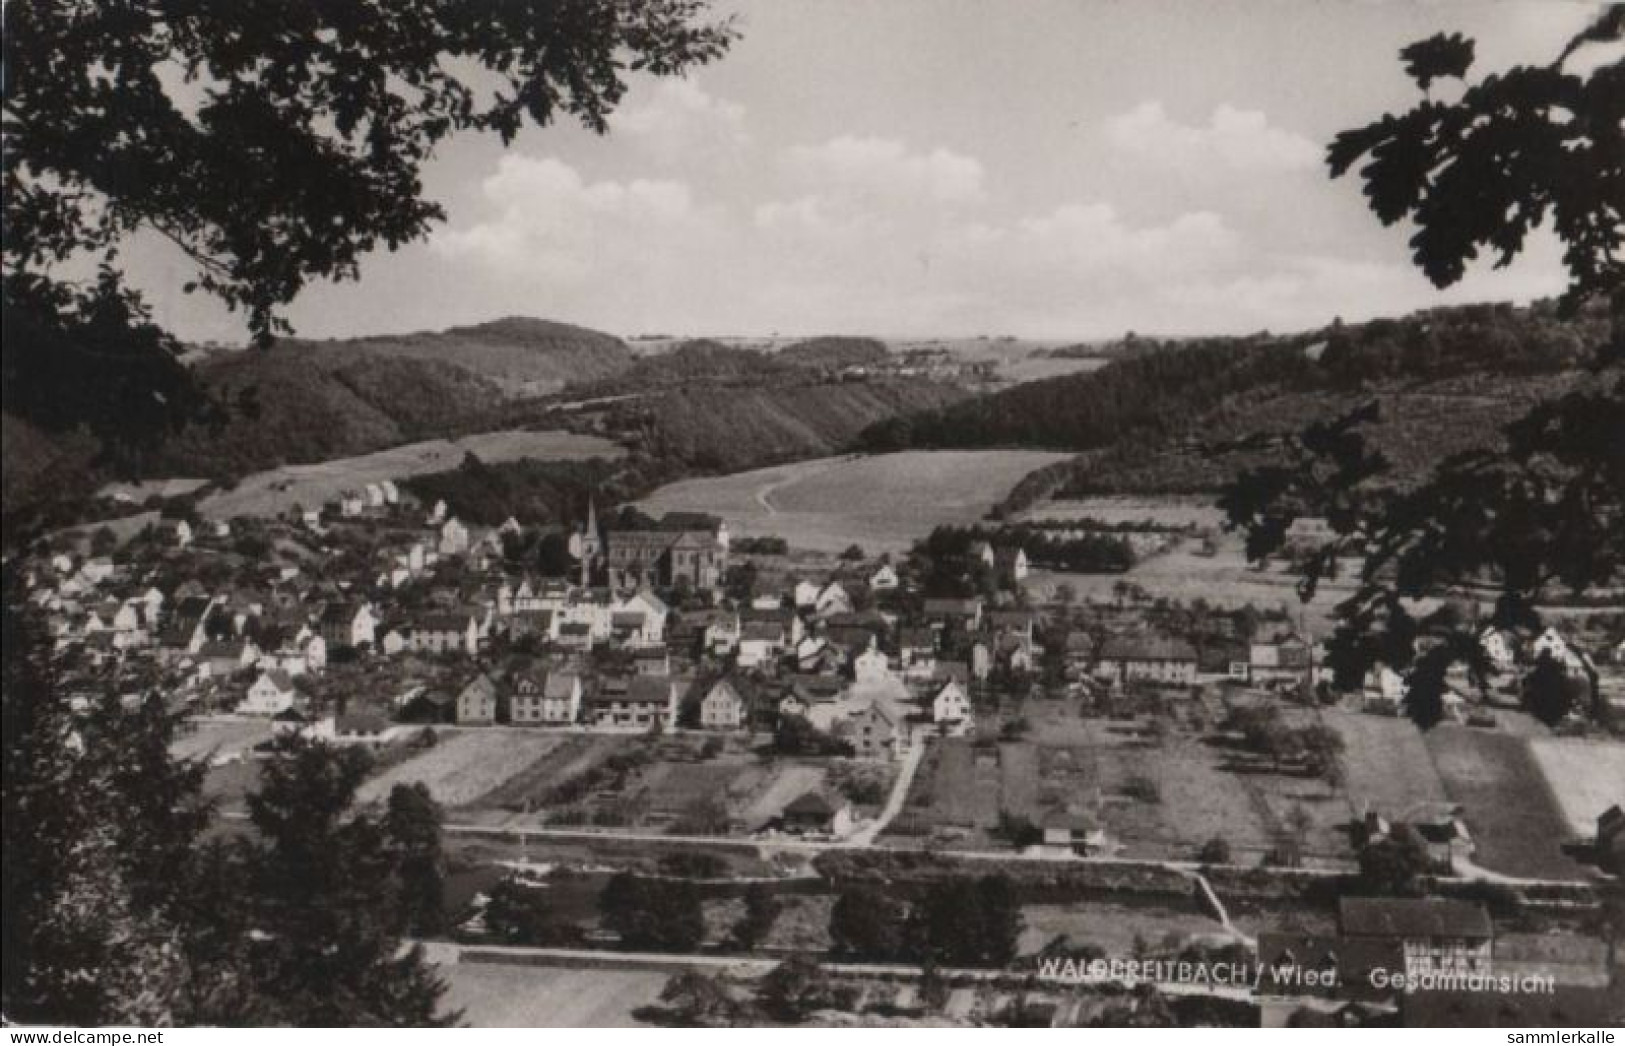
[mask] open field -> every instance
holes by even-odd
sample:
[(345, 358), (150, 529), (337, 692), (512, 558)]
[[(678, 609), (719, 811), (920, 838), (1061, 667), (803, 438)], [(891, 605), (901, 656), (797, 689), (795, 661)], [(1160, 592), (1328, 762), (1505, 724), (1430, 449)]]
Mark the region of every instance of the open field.
[(1426, 743), (1450, 800), (1464, 807), (1463, 815), (1477, 845), (1474, 862), (1492, 871), (1512, 876), (1535, 878), (1584, 878), (1585, 869), (1561, 850), (1572, 834), (1567, 819), (1526, 739), (1453, 725), (1440, 725), (1428, 733)]
[(1034, 598), (1047, 601), (1062, 582), (1070, 586), (1077, 597), (1101, 602), (1113, 600), (1112, 587), (1123, 579), (1138, 585), (1154, 597), (1162, 596), (1186, 602), (1201, 598), (1213, 606), (1232, 607), (1285, 608), (1295, 619), (1301, 612), (1307, 626), (1319, 634), (1327, 629), (1332, 608), (1350, 592), (1346, 582), (1323, 582), (1311, 604), (1301, 604), (1294, 588), (1297, 578), (1277, 563), (1256, 571), (1247, 564), (1240, 539), (1226, 534), (1217, 539), (1217, 552), (1210, 556), (1199, 554), (1197, 542), (1181, 538), (1166, 552), (1142, 560), (1125, 573), (1085, 574), (1033, 570), (1025, 585)]
[(1024, 927), (1019, 943), (1021, 954), (1034, 954), (1058, 937), (1065, 937), (1070, 947), (1097, 946), (1113, 959), (1134, 956), (1137, 941), (1156, 947), (1173, 937), (1186, 942), (1192, 938), (1221, 937), (1225, 934), (1220, 923), (1198, 911), (1193, 900), (1186, 911), (1159, 904), (1127, 904), (1078, 900), (1064, 905), (1030, 904), (1022, 907)]
[(1041, 501), (1013, 517), (1016, 522), (1067, 521), (1089, 519), (1112, 523), (1135, 523), (1147, 521), (1160, 524), (1178, 526), (1193, 525), (1216, 530), (1223, 523), (1223, 513), (1210, 498), (1167, 497), (1101, 496), (1078, 499), (1060, 499)]
[(1595, 832), (1598, 816), (1616, 803), (1625, 803), (1625, 744), (1618, 741), (1591, 741), (1546, 737), (1530, 741), (1530, 749), (1565, 816), (1570, 829), (1576, 836), (1589, 836)]
[(837, 552), (856, 542), (867, 551), (903, 551), (937, 524), (975, 523), (1026, 474), (1068, 455), (1034, 451), (911, 451), (894, 454), (819, 459), (723, 476), (687, 480), (661, 488), (638, 504), (642, 510), (657, 514), (673, 511), (702, 511), (722, 516), (736, 535), (785, 537), (792, 547)]
[(456, 440), (438, 439), (408, 444), (364, 455), (313, 464), (289, 466), (248, 475), (232, 489), (205, 496), (199, 508), (206, 517), (273, 516), (297, 503), (309, 508), (338, 497), (343, 492), (375, 482), (456, 468), (468, 451), (491, 463), (526, 458), (546, 460), (580, 460), (595, 457), (618, 457), (624, 450), (604, 438), (560, 431), (507, 430), (467, 436)]
[(565, 741), (565, 736), (495, 728), (488, 730), (470, 730), (442, 734), (439, 743), (367, 780), (357, 793), (361, 804), (383, 800), (396, 783), (424, 783), (438, 801), (447, 806), (462, 806), (486, 794), (539, 761), (544, 760)]
[(670, 974), (659, 970), (590, 969), (578, 970), (539, 966), (516, 966), (481, 963), (457, 963), (438, 967), (448, 986), (443, 1009), (462, 1011), (469, 1026), (486, 1028), (567, 1027), (588, 1028), (643, 1027), (631, 1014), (636, 1008), (655, 1003)]
[(188, 719), (186, 726), (177, 733), (170, 746), (171, 754), (178, 758), (186, 759), (235, 757), (272, 736), (271, 722), (267, 719), (239, 718)]
[(1447, 796), (1421, 732), (1409, 719), (1327, 709), (1322, 712), (1323, 721), (1341, 734), (1346, 746), (1343, 759), (1348, 797), (1356, 812), (1369, 808), (1389, 818), (1401, 819), (1420, 804), (1444, 801)]
[(886, 837), (894, 843), (943, 831), (964, 837), (969, 845), (1007, 846), (996, 834), (1001, 812), (1021, 816), (1039, 825), (1060, 813), (1083, 813), (1102, 823), (1118, 856), (1152, 859), (1190, 859), (1203, 843), (1216, 836), (1226, 839), (1238, 859), (1253, 860), (1268, 850), (1301, 808), (1308, 821), (1302, 844), (1306, 856), (1321, 861), (1342, 861), (1351, 857), (1346, 827), (1353, 815), (1348, 795), (1318, 780), (1237, 765), (1226, 750), (1176, 727), (1160, 743), (1147, 740), (1135, 722), (1076, 717), (1060, 707), (1023, 710), (1032, 723), (1032, 739), (979, 748), (959, 739), (934, 743), (912, 786), (908, 803)]

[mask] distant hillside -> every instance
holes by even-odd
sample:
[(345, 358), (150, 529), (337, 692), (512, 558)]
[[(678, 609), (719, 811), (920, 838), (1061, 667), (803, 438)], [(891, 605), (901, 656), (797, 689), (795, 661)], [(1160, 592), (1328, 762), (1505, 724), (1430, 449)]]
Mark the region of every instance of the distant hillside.
[(776, 353), (776, 358), (799, 367), (815, 369), (838, 370), (842, 368), (873, 365), (884, 361), (889, 356), (885, 343), (873, 338), (826, 336), (788, 344)]
[(1202, 339), (1151, 346), (1094, 370), (1021, 385), (926, 413), (896, 417), (866, 430), (858, 444), (868, 450), (912, 447), (1028, 447), (1092, 452), (1074, 467), (1048, 469), (1047, 484), (1067, 492), (1214, 489), (1233, 473), (1237, 461), (1212, 462), (1198, 446), (1262, 431), (1288, 430), (1374, 397), (1390, 403), (1378, 441), (1391, 446), (1402, 480), (1412, 477), (1447, 452), (1480, 441), (1529, 403), (1534, 392), (1562, 387), (1608, 331), (1600, 310), (1575, 319), (1560, 319), (1549, 304), (1522, 310), (1503, 305), (1452, 308), (1293, 335)]
[(709, 339), (694, 339), (677, 343), (664, 351), (639, 357), (626, 369), (598, 378), (587, 376), (570, 384), (569, 391), (572, 395), (591, 396), (637, 394), (700, 383), (713, 384), (759, 384), (789, 380), (795, 371), (774, 356), (757, 349), (731, 346)]
[(441, 361), (375, 354), (346, 345), (284, 343), (267, 350), (216, 356), (198, 367), (198, 381), (210, 395), (230, 408), (222, 426), (190, 425), (140, 465), (144, 474), (231, 476), (285, 464), (311, 462), (357, 454), (452, 431), (503, 396), (497, 384), (458, 365)]
[(674, 457), (701, 471), (733, 471), (782, 461), (833, 454), (848, 446), (866, 428), (900, 414), (935, 409), (965, 398), (967, 391), (950, 383), (917, 381), (859, 381), (738, 386), (699, 384), (618, 403), (598, 419), (599, 431), (659, 455)]
[(618, 337), (569, 324), (525, 317), (510, 317), (485, 323), (442, 331), (311, 342), (284, 343), (359, 350), (378, 356), (448, 363), (462, 367), (496, 384), (509, 395), (539, 395), (556, 391), (568, 383), (599, 380), (623, 371), (633, 364), (633, 354)]

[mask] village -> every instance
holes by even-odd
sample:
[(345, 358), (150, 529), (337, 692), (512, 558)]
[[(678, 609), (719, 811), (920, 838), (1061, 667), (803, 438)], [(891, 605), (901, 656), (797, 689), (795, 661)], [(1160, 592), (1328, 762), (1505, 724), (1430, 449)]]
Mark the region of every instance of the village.
[[(1304, 910), (1314, 882), (1364, 874), (1383, 847), (1414, 855), (1409, 875), (1534, 892), (1498, 950), (1496, 969), (1521, 969), (1555, 946), (1538, 913), (1625, 866), (1617, 736), (1625, 647), (1606, 614), (1527, 637), (1484, 629), (1487, 685), (1452, 676), (1442, 725), (1425, 741), (1402, 715), (1405, 681), (1383, 669), (1351, 693), (1336, 693), (1322, 646), (1283, 610), (1186, 605), (1119, 581), (1110, 600), (1079, 600), (1064, 590), (1036, 603), (1024, 583), (1033, 569), (1019, 531), (941, 532), (906, 556), (799, 554), (774, 539), (731, 537), (725, 521), (698, 513), (600, 512), (590, 499), (577, 526), (467, 526), (444, 501), (426, 506), (389, 481), (277, 518), (203, 519), (183, 503), (124, 543), (93, 527), (35, 557), (29, 599), (52, 636), (63, 695), (81, 705), (113, 692), (133, 706), (155, 689), (186, 724), (177, 752), (209, 761), (208, 789), (231, 818), (284, 734), (369, 750), (375, 772), (360, 798), (376, 802), (396, 783), (424, 783), (447, 810), (447, 828), (475, 870), (457, 913), (475, 945), (495, 933), (482, 909), (500, 882), (531, 883), (552, 845), (601, 865), (617, 845), (637, 840), (665, 866), (683, 853), (725, 880), (757, 868), (795, 883), (813, 867), (834, 884), (855, 873), (826, 867), (843, 852), (886, 861), (998, 857), (1115, 869), (1166, 904), (1197, 874), (1202, 917), (1181, 916), (1161, 952), (1135, 932), (1122, 951), (1167, 958), (1216, 939), (1262, 969), (1288, 958), (1336, 953), (1354, 915)], [(1487, 969), (1492, 923), (1483, 902), (1407, 895), (1362, 962), (1468, 947)], [(1090, 905), (1047, 903), (1024, 907), (1025, 970), (1057, 969)], [(1383, 1013), (1381, 992), (1287, 991), (1282, 980), (1257, 994), (1285, 1015)], [(784, 900), (780, 950), (829, 952), (830, 897)], [(1549, 731), (1519, 706), (1522, 689), (1538, 670), (1574, 692), (1571, 710)], [(1584, 988), (1608, 980), (1601, 943), (1583, 937), (1566, 953)], [(1206, 534), (1122, 533), (1126, 556), (1154, 556), (1175, 542), (1211, 543)], [(529, 944), (594, 941), (590, 927), (496, 939)], [(1495, 760), (1516, 769), (1480, 795), (1465, 786)], [(975, 1000), (998, 986), (970, 980), (960, 1007), (1012, 1006)], [(1408, 941), (1409, 928), (1435, 922), (1439, 934)], [(541, 865), (568, 877), (570, 859)], [(727, 847), (760, 844), (758, 859)], [(1546, 805), (1518, 798), (1535, 786)]]

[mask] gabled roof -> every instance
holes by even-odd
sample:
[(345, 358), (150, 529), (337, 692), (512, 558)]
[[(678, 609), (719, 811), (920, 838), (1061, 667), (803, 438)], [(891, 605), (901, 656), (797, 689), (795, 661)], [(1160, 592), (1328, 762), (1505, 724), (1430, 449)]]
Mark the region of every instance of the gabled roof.
[(1339, 925), (1344, 936), (1381, 937), (1408, 939), (1432, 937), (1449, 938), (1489, 938), (1493, 932), (1488, 914), (1481, 905), (1451, 899), (1429, 898), (1369, 898), (1345, 897), (1339, 899)]
[(834, 815), (835, 809), (826, 798), (815, 792), (807, 792), (788, 803), (783, 809), (783, 814), (804, 817), (813, 817), (828, 818)]
[(256, 686), (260, 680), (268, 680), (280, 691), (291, 691), (293, 687), (292, 679), (280, 669), (274, 669), (263, 673), (256, 681)]
[(548, 675), (543, 690), (543, 697), (550, 699), (565, 699), (569, 698), (574, 687), (580, 683), (580, 677), (572, 672), (555, 672)]
[(1182, 639), (1159, 637), (1126, 637), (1107, 640), (1101, 649), (1100, 660), (1145, 661), (1183, 661), (1194, 662), (1198, 659), (1196, 650), (1189, 642)]
[(657, 675), (637, 675), (628, 682), (626, 697), (628, 701), (665, 704), (670, 700), (672, 682), (669, 676)]

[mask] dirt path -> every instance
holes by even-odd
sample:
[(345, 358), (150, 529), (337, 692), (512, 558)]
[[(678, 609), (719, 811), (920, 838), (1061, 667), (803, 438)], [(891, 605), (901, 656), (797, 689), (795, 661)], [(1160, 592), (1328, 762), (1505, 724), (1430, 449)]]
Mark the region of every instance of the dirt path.
[(926, 746), (923, 742), (913, 746), (904, 760), (886, 803), (876, 818), (846, 840), (846, 846), (871, 847), (875, 840), (901, 811), (908, 795), (909, 789), (923, 759)]

